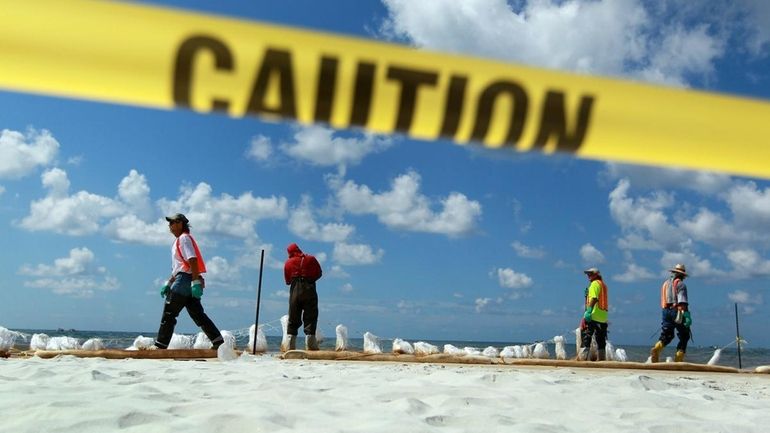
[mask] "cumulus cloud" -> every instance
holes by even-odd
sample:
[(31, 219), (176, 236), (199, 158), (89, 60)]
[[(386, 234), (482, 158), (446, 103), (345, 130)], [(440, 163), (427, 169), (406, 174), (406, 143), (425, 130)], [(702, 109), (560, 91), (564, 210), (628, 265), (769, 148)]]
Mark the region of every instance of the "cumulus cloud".
[(612, 277), (613, 280), (625, 283), (637, 282), (640, 281), (657, 277), (657, 275), (646, 268), (635, 263), (628, 263), (622, 273), (617, 274)]
[(519, 257), (526, 258), (540, 259), (545, 256), (545, 252), (542, 248), (536, 247), (531, 247), (524, 244), (518, 241), (514, 241), (511, 245), (516, 252)]
[(649, 189), (687, 189), (711, 195), (723, 192), (732, 186), (732, 181), (729, 175), (711, 172), (646, 166), (617, 163), (606, 163), (601, 176), (613, 182), (622, 179), (627, 179), (634, 188)]
[(442, 51), (463, 53), (591, 74), (623, 75), (652, 81), (683, 85), (689, 75), (708, 76), (713, 70), (713, 63), (724, 55), (725, 35), (708, 31), (711, 24), (720, 22), (722, 17), (710, 17), (696, 14), (673, 16), (663, 8), (637, 0), (563, 1), (544, 0), (511, 2), (504, 0), (468, 0), (460, 2), (449, 0), (418, 2), (406, 0), (383, 0), (389, 15), (382, 25), (381, 34), (389, 38), (402, 39), (419, 47)]
[(53, 264), (23, 265), (19, 270), (20, 275), (34, 277), (24, 283), (25, 287), (48, 289), (57, 294), (64, 295), (70, 295), (78, 297), (92, 297), (95, 290), (113, 290), (118, 288), (119, 284), (116, 278), (110, 275), (106, 268), (102, 266), (97, 266), (94, 253), (86, 247), (81, 248), (73, 248), (67, 257), (54, 259)]
[(311, 126), (298, 128), (291, 142), (282, 143), (281, 148), (286, 154), (296, 159), (312, 164), (322, 166), (357, 165), (366, 155), (384, 150), (390, 146), (392, 142), (390, 138), (367, 134), (354, 133), (361, 136), (357, 138), (342, 138), (334, 130), (319, 126)]
[(533, 286), (533, 279), (526, 274), (517, 272), (510, 268), (498, 268), (495, 272), (499, 285), (504, 288), (513, 289), (510, 295), (511, 299), (517, 299), (523, 295), (521, 290)]
[(384, 254), (384, 250), (380, 249), (374, 250), (370, 245), (364, 244), (349, 244), (342, 242), (335, 244), (332, 255), (335, 262), (344, 265), (367, 265), (379, 262)]
[(253, 137), (246, 152), (246, 157), (258, 161), (266, 161), (272, 156), (272, 146), (270, 138), (259, 134), (259, 136)]
[(319, 224), (315, 221), (312, 206), (311, 200), (309, 196), (303, 196), (299, 205), (291, 211), (288, 223), (288, 227), (291, 232), (303, 239), (324, 242), (343, 242), (356, 230), (352, 225), (340, 223), (333, 223)]
[(763, 305), (764, 301), (762, 294), (757, 294), (753, 295), (745, 290), (736, 290), (728, 293), (728, 299), (732, 302), (741, 304), (742, 310), (745, 314), (753, 314), (756, 310), (756, 306)]
[(413, 170), (394, 179), (391, 186), (391, 190), (380, 193), (373, 192), (367, 185), (359, 185), (352, 181), (342, 182), (336, 179), (331, 180), (330, 185), (335, 191), (336, 197), (342, 209), (353, 214), (375, 214), (379, 221), (392, 229), (442, 234), (450, 236), (460, 236), (473, 230), (482, 211), (480, 203), (469, 199), (463, 194), (456, 192), (450, 193), (446, 198), (440, 199), (440, 210), (435, 212), (431, 209), (432, 205), (431, 200), (420, 192), (421, 177)]
[(588, 265), (593, 264), (597, 264), (604, 263), (605, 259), (604, 255), (595, 247), (591, 243), (587, 243), (582, 245), (579, 252), (582, 259), (584, 263)]
[(33, 173), (39, 167), (49, 166), (57, 156), (60, 145), (50, 132), (45, 130), (40, 131), (30, 130), (25, 134), (7, 129), (3, 129), (0, 133), (0, 179), (18, 179)]
[(354, 290), (354, 288), (352, 284), (350, 283), (344, 283), (340, 288), (340, 292), (348, 294), (348, 293), (352, 293)]
[(475, 301), (475, 311), (480, 314), (483, 310), (492, 299), (493, 298), (477, 298)]

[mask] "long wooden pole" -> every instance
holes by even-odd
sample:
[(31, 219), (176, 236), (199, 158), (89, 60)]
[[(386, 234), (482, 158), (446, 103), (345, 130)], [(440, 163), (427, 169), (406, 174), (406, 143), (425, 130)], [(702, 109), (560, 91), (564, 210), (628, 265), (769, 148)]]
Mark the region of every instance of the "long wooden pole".
[(260, 305), (261, 291), (263, 270), (264, 254), (264, 248), (261, 251), (260, 265), (258, 287), (256, 310), (254, 340), (253, 344), (252, 353), (254, 356), (256, 353), (256, 348), (258, 332), (259, 309)]
[(738, 307), (737, 303), (734, 304), (735, 308), (735, 315), (736, 331), (736, 335), (737, 347), (738, 355), (739, 369), (742, 369), (741, 348), (741, 341), (739, 329), (738, 312)]

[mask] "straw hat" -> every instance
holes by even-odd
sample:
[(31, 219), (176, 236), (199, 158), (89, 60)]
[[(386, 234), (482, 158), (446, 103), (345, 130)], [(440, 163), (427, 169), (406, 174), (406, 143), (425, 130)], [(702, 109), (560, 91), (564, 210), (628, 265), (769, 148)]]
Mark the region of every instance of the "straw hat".
[(677, 264), (671, 269), (669, 269), (669, 272), (682, 274), (682, 275), (686, 276), (688, 275), (684, 264)]

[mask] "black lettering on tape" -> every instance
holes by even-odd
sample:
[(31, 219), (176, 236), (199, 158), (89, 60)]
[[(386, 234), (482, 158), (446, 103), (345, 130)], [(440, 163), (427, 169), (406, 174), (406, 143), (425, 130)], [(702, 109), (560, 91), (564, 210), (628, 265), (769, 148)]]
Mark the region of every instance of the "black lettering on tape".
[(594, 100), (594, 96), (582, 96), (578, 111), (576, 124), (572, 132), (568, 132), (567, 127), (565, 101), (565, 96), (563, 92), (549, 90), (546, 94), (541, 117), (539, 132), (534, 142), (533, 149), (543, 149), (552, 135), (557, 135), (556, 150), (562, 152), (576, 152), (580, 147), (585, 137), (590, 121), (590, 116)]
[[(296, 104), (295, 89), (291, 53), (286, 50), (268, 48), (266, 52), (257, 75), (246, 110), (246, 114), (252, 114), (256, 115), (265, 113), (274, 114), (284, 118), (296, 119)], [(265, 101), (273, 76), (278, 77), (280, 98), (278, 105), (270, 108)]]
[(438, 74), (433, 72), (428, 72), (398, 67), (388, 67), (387, 78), (397, 81), (401, 83), (401, 92), (396, 123), (395, 130), (408, 133), (412, 124), (417, 97), (418, 90), (421, 85), (426, 85), (435, 86), (438, 79)]
[(365, 62), (358, 62), (356, 77), (350, 122), (350, 126), (360, 126), (365, 127), (368, 121), (371, 105), (371, 101), (374, 85), (374, 78), (376, 67), (375, 63)]
[(323, 56), (321, 60), (320, 72), (317, 85), (316, 100), (314, 118), (316, 122), (321, 122), (330, 123), (336, 85), (336, 80), (338, 64), (338, 58)]
[(509, 121), (508, 130), (504, 143), (515, 146), (519, 139), (523, 130), (527, 114), (528, 104), (528, 97), (523, 87), (516, 83), (511, 81), (499, 81), (491, 84), (484, 89), (479, 98), (474, 127), (472, 133), (471, 139), (479, 142), (483, 142), (488, 132), (495, 103), (500, 95), (509, 95), (512, 99), (512, 110), (511, 117)]
[(450, 78), (444, 112), (443, 121), (440, 133), (441, 137), (454, 138), (457, 131), (462, 114), (466, 87), (467, 83), (467, 77), (463, 76), (457, 76), (453, 75)]
[[(191, 108), (193, 73), (193, 66), (196, 56), (202, 51), (208, 51), (213, 54), (216, 70), (232, 71), (234, 64), (232, 53), (222, 41), (210, 36), (196, 35), (188, 38), (178, 47), (173, 73), (173, 84), (172, 97), (175, 105), (179, 107)], [(229, 107), (229, 101), (215, 98), (212, 102), (212, 110), (227, 111)]]

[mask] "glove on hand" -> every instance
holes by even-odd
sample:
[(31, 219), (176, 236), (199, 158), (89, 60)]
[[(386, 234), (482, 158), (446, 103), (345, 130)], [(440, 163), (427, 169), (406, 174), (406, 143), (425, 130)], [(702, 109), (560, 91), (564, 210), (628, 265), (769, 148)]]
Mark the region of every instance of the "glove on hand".
[(684, 320), (683, 322), (684, 326), (689, 328), (691, 326), (692, 322), (691, 316), (689, 311), (685, 311), (683, 314)]
[(169, 285), (167, 284), (165, 284), (162, 288), (161, 286), (160, 293), (161, 297), (165, 298), (170, 289)]
[(202, 282), (199, 280), (194, 280), (191, 287), (192, 297), (198, 299), (202, 298), (203, 290)]
[(592, 308), (588, 307), (584, 313), (583, 317), (586, 322), (590, 322), (591, 320), (591, 316)]

